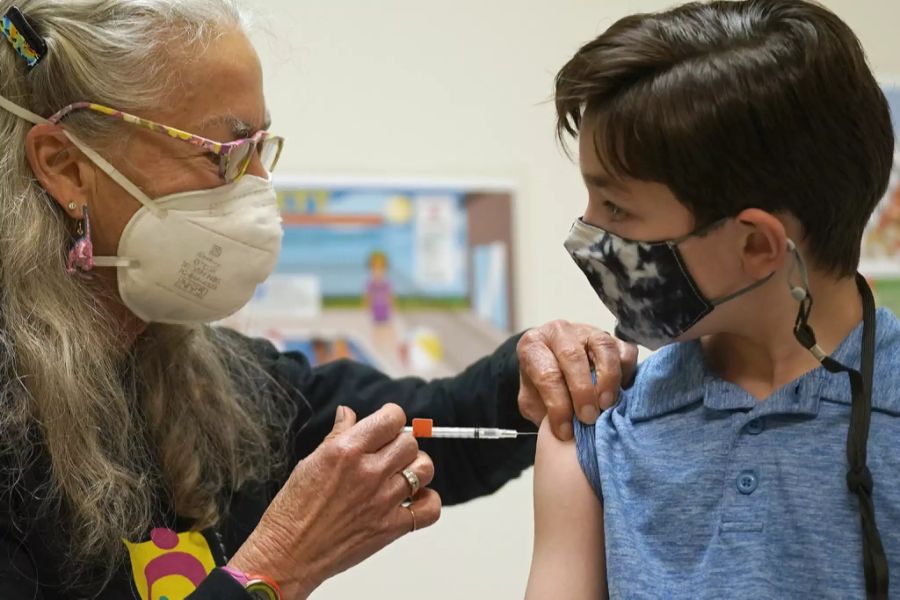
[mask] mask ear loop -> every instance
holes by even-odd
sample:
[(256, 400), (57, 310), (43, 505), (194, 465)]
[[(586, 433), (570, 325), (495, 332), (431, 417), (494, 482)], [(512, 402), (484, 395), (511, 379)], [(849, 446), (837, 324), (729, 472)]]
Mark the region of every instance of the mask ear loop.
[[(114, 256), (97, 256), (93, 255), (93, 247), (91, 242), (91, 267), (130, 268), (139, 266), (139, 262), (133, 259)], [(85, 212), (84, 219), (85, 227), (88, 232), (87, 238), (90, 242), (90, 223), (88, 219), (88, 208), (85, 204), (84, 210)], [(96, 182), (95, 178), (93, 188), (93, 196), (97, 198)]]
[(0, 95), (0, 107), (28, 122), (35, 124), (52, 124), (50, 121), (24, 108)]
[(71, 142), (95, 164), (120, 186), (141, 203), (144, 207), (158, 218), (162, 219), (166, 217), (167, 211), (156, 204), (137, 186), (126, 178), (112, 165), (98, 153), (83, 142), (76, 136), (67, 130), (63, 130), (64, 134)]
[[(794, 327), (794, 333), (799, 343), (809, 350), (818, 361), (822, 362), (827, 356), (818, 344), (814, 333), (808, 322), (809, 317), (813, 303), (813, 298), (810, 291), (808, 271), (802, 256), (793, 240), (788, 239), (788, 250), (793, 256), (793, 260), (789, 269), (787, 277), (791, 295), (800, 305)], [(795, 271), (800, 275), (800, 285), (794, 285), (793, 279)]]
[(797, 302), (802, 302), (808, 294), (809, 284), (808, 272), (804, 261), (795, 243), (789, 238), (787, 242), (789, 252), (793, 254), (795, 259), (791, 264), (788, 274), (788, 283), (791, 284), (791, 280), (795, 271), (799, 271), (802, 286), (791, 286), (791, 294)]
[[(64, 135), (97, 166), (102, 170), (119, 185), (139, 201), (144, 207), (158, 218), (165, 218), (167, 211), (157, 205), (139, 188), (125, 177), (103, 157), (91, 148), (70, 131), (63, 129)], [(0, 95), (0, 107), (28, 122), (38, 125), (44, 124), (49, 125), (58, 125), (41, 116), (34, 113)]]
[[(146, 207), (150, 212), (159, 218), (164, 218), (167, 212), (155, 204), (145, 193), (119, 173), (111, 164), (85, 144), (69, 131), (63, 130), (64, 134), (69, 138), (71, 142), (108, 175)], [(43, 117), (38, 115), (0, 95), (0, 107), (26, 121), (36, 125), (58, 125)], [(127, 267), (134, 266), (135, 261), (116, 257), (91, 257), (91, 269), (95, 266), (106, 267)], [(79, 250), (81, 258), (70, 256), (71, 263), (67, 265), (68, 268), (85, 266), (88, 264), (83, 257), (88, 249), (83, 242)], [(86, 206), (85, 208), (85, 220), (88, 219)], [(90, 250), (92, 256), (92, 244)]]

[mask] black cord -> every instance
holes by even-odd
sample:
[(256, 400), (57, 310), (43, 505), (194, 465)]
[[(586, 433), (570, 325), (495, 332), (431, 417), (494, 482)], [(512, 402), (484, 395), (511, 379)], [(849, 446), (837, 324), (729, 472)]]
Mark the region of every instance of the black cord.
[[(861, 372), (841, 364), (827, 355), (821, 361), (824, 368), (833, 373), (847, 372), (850, 381), (852, 397), (851, 413), (847, 441), (848, 472), (846, 477), (848, 488), (858, 497), (863, 539), (863, 559), (867, 598), (871, 600), (888, 600), (889, 577), (887, 560), (876, 524), (873, 497), (873, 479), (867, 464), (867, 444), (871, 419), (872, 406), (871, 402), (874, 368), (876, 319), (874, 298), (865, 278), (857, 273), (856, 282), (863, 301), (863, 328), (861, 358)], [(807, 293), (800, 307), (794, 329), (798, 342), (811, 351), (816, 345), (815, 336), (807, 321), (812, 308), (812, 297)]]

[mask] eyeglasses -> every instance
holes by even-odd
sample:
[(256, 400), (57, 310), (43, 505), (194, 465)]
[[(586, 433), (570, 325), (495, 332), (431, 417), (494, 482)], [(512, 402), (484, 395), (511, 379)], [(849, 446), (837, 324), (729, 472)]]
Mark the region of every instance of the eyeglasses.
[(284, 143), (284, 138), (274, 136), (267, 132), (261, 131), (248, 138), (225, 143), (218, 142), (101, 105), (87, 102), (79, 102), (67, 106), (49, 118), (49, 123), (58, 124), (67, 116), (79, 110), (89, 110), (103, 115), (134, 124), (154, 132), (165, 134), (172, 138), (180, 140), (201, 148), (219, 157), (219, 165), (220, 175), (227, 184), (238, 180), (247, 172), (255, 155), (259, 157), (263, 167), (270, 173), (274, 171), (280, 157)]

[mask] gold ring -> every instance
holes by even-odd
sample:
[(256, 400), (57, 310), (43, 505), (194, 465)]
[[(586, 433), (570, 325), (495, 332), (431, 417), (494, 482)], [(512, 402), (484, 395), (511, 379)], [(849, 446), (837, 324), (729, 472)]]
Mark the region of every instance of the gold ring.
[(411, 498), (415, 497), (419, 490), (421, 485), (418, 477), (415, 472), (407, 468), (402, 471), (401, 474), (406, 480), (410, 488), (410, 493), (409, 497)]
[(412, 517), (412, 526), (411, 533), (417, 531), (417, 518), (415, 513), (411, 506), (406, 506), (407, 510), (408, 510)]

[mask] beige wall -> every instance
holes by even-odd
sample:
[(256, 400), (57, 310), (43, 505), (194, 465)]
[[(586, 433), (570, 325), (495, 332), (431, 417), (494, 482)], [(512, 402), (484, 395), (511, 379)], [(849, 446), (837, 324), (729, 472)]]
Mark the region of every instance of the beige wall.
[[(277, 132), (289, 138), (281, 169), (286, 173), (500, 178), (514, 181), (518, 187), (516, 226), (521, 323), (534, 324), (558, 317), (589, 321), (608, 328), (610, 319), (561, 248), (561, 242), (585, 198), (574, 166), (561, 154), (553, 139), (552, 79), (555, 72), (577, 48), (627, 12), (660, 9), (672, 3), (644, 0), (455, 0), (449, 3), (430, 0), (247, 0), (259, 9), (264, 30), (257, 39), (267, 75), (267, 93)], [(526, 477), (492, 498), (446, 511), (444, 520), (432, 530), (409, 538), (326, 586), (315, 597), (324, 599), (367, 598), (509, 598), (521, 596), (530, 558), (531, 530), (530, 480)], [(877, 71), (900, 76), (900, 3), (895, 0), (830, 0), (825, 2), (857, 29)]]

